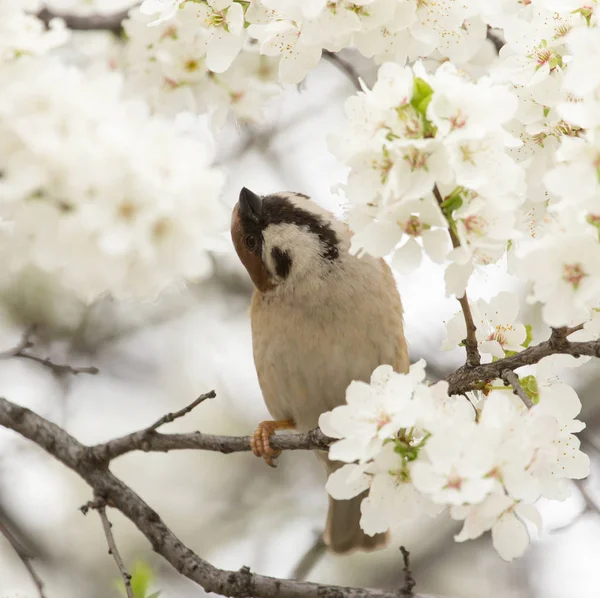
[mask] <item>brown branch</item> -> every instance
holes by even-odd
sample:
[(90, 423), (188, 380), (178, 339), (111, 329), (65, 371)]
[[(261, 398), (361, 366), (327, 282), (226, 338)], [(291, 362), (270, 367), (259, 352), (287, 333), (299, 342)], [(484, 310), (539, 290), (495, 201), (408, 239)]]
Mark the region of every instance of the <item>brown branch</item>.
[(52, 19), (57, 18), (64, 20), (66, 25), (69, 29), (85, 31), (100, 30), (108, 31), (118, 36), (122, 34), (122, 22), (127, 16), (128, 10), (117, 13), (105, 15), (101, 14), (94, 14), (85, 16), (54, 12), (47, 9), (42, 9), (36, 16), (48, 26)]
[(14, 357), (18, 357), (28, 359), (40, 364), (49, 369), (54, 373), (58, 375), (73, 374), (71, 375), (85, 374), (94, 375), (98, 374), (99, 370), (98, 368), (94, 366), (74, 367), (68, 364), (59, 364), (55, 363), (49, 358), (42, 358), (28, 353), (22, 352)]
[(410, 566), (410, 554), (408, 550), (403, 546), (401, 546), (400, 549), (403, 558), (404, 566), (403, 570), (404, 574), (404, 584), (400, 591), (400, 596), (403, 598), (410, 598), (414, 596), (414, 587), (416, 586), (416, 582), (412, 574)]
[[(133, 451), (154, 452), (167, 452), (173, 450), (204, 450), (218, 452), (225, 454), (250, 451), (250, 436), (225, 436), (206, 434), (198, 432), (175, 434), (165, 434), (154, 432), (148, 434), (145, 429), (92, 447), (97, 459), (106, 462)], [(318, 428), (307, 433), (276, 435), (271, 437), (270, 444), (274, 449), (283, 450), (327, 450), (335, 440), (327, 437)]]
[(31, 563), (32, 557), (30, 553), (24, 548), (12, 534), (2, 521), (0, 519), (0, 532), (7, 540), (17, 555), (28, 572), (38, 592), (39, 598), (46, 598), (44, 592), (44, 586), (43, 582), (36, 572)]
[(0, 359), (17, 358), (21, 358), (28, 359), (40, 364), (49, 369), (58, 376), (68, 374), (76, 375), (81, 374), (87, 374), (94, 375), (99, 372), (98, 368), (93, 366), (76, 367), (66, 364), (58, 364), (54, 362), (49, 358), (42, 358), (26, 351), (34, 346), (32, 339), (35, 330), (35, 326), (25, 332), (17, 345), (11, 349), (0, 353)]
[(556, 354), (567, 354), (575, 357), (584, 356), (600, 357), (600, 340), (581, 342), (571, 342), (566, 339), (569, 329), (553, 329), (550, 339), (528, 348), (516, 354), (491, 363), (479, 365), (475, 367), (463, 366), (445, 378), (449, 385), (449, 395), (461, 394), (482, 387), (487, 383), (502, 376), (506, 370), (513, 371), (523, 366), (535, 364), (545, 357)]
[(513, 394), (517, 395), (522, 401), (529, 410), (533, 407), (533, 403), (529, 396), (525, 392), (520, 383), (518, 376), (512, 371), (507, 369), (502, 374), (502, 378), (507, 386), (510, 385), (513, 389)]
[(505, 41), (492, 32), (490, 25), (487, 28), (487, 39), (491, 41), (493, 44), (497, 53), (499, 53), (501, 49), (505, 44)]
[(309, 549), (305, 553), (294, 568), (290, 578), (297, 580), (304, 580), (310, 573), (327, 552), (327, 548), (324, 542), (322, 532), (316, 534), (315, 540)]
[(211, 399), (216, 397), (216, 392), (213, 390), (201, 395), (189, 405), (178, 411), (173, 413), (169, 413), (158, 420), (144, 431), (142, 431), (142, 434), (149, 434), (155, 431), (164, 424), (172, 422), (177, 419), (184, 416), (191, 411), (197, 406), (206, 400)]
[(340, 57), (337, 53), (323, 49), (323, 57), (345, 74), (352, 83), (357, 91), (361, 91), (362, 89), (360, 82), (360, 75), (353, 65), (348, 61)]
[(109, 549), (109, 554), (112, 555), (118, 568), (124, 583), (126, 592), (127, 598), (134, 598), (133, 591), (131, 585), (131, 576), (126, 569), (117, 547), (115, 541), (112, 531), (112, 524), (109, 520), (106, 514), (106, 503), (100, 499), (96, 499), (96, 501), (88, 503), (82, 510), (85, 514), (89, 508), (97, 509), (103, 528)]
[[(180, 540), (165, 524), (158, 514), (108, 469), (104, 461), (99, 461), (94, 448), (83, 445), (61, 428), (26, 408), (0, 398), (0, 425), (13, 430), (35, 443), (82, 477), (93, 490), (95, 495), (117, 509), (131, 521), (150, 542), (154, 550), (164, 558), (180, 573), (201, 586), (206, 591), (234, 598), (355, 598), (397, 598), (397, 592), (390, 590), (345, 587), (273, 578), (253, 573), (245, 566), (237, 571), (224, 570), (215, 567), (197, 555)], [(414, 598), (433, 598), (420, 594)]]
[[(466, 333), (466, 339), (463, 340), (465, 346), (467, 359), (466, 362), (467, 366), (472, 367), (478, 366), (481, 362), (476, 335), (476, 327), (473, 318), (468, 299), (466, 289), (463, 296), (457, 299), (461, 307), (465, 321)], [(460, 247), (461, 243), (452, 227), (452, 223), (448, 220), (448, 229), (452, 244), (454, 248)], [(443, 199), (437, 185), (433, 186), (433, 194), (440, 207), (442, 210)]]

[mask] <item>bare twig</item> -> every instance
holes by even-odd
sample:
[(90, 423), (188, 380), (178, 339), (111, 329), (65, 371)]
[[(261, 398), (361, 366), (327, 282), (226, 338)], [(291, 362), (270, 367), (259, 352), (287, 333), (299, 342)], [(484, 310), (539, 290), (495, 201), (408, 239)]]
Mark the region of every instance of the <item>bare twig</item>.
[(510, 385), (513, 389), (513, 393), (519, 397), (528, 409), (530, 409), (533, 407), (533, 403), (529, 396), (525, 392), (520, 383), (518, 376), (512, 371), (507, 369), (502, 374), (502, 378), (507, 386)]
[(174, 413), (169, 413), (158, 420), (141, 433), (149, 434), (155, 431), (164, 424), (173, 422), (175, 420), (186, 415), (205, 400), (215, 398), (217, 393), (213, 390), (201, 395), (190, 404), (184, 408)]
[[(463, 296), (457, 299), (462, 309), (466, 328), (466, 339), (463, 340), (465, 346), (467, 358), (467, 366), (472, 367), (478, 366), (481, 362), (476, 335), (476, 328), (471, 311), (466, 291), (465, 289)], [(461, 246), (460, 241), (454, 231), (451, 222), (448, 222), (448, 229), (453, 247), (457, 248)], [(433, 192), (435, 198), (441, 208), (444, 201), (436, 184), (434, 185)]]
[[(238, 571), (230, 571), (216, 568), (193, 552), (167, 527), (159, 515), (107, 468), (104, 461), (99, 460), (94, 449), (82, 444), (58, 426), (26, 408), (0, 398), (0, 425), (13, 430), (32, 441), (79, 475), (93, 490), (95, 495), (103, 498), (132, 522), (148, 540), (155, 551), (163, 557), (180, 573), (201, 586), (206, 591), (233, 598), (351, 598), (397, 598), (397, 593), (390, 590), (345, 587), (273, 578), (253, 573), (245, 567)], [(414, 598), (433, 598), (420, 594)]]
[(403, 557), (404, 566), (403, 570), (404, 574), (404, 584), (400, 591), (400, 596), (403, 598), (410, 598), (414, 596), (414, 587), (416, 586), (416, 582), (412, 574), (410, 567), (410, 554), (408, 550), (403, 546), (399, 547)]
[(302, 557), (294, 569), (291, 575), (291, 578), (297, 580), (304, 580), (310, 573), (326, 552), (326, 546), (324, 541), (322, 531), (316, 535), (315, 541)]
[(565, 336), (568, 336), (576, 332), (584, 329), (584, 324), (580, 324), (578, 325), (573, 327), (567, 328), (566, 327)]
[(2, 521), (0, 521), (0, 532), (8, 541), (28, 572), (38, 592), (39, 598), (45, 598), (44, 589), (44, 585), (40, 577), (39, 577), (31, 563), (32, 557), (30, 553), (19, 543)]
[(24, 332), (21, 338), (17, 344), (12, 348), (2, 352), (0, 352), (0, 359), (8, 359), (14, 357), (20, 357), (24, 350), (33, 347), (33, 342), (31, 341), (31, 337), (34, 333), (35, 327), (31, 327), (31, 328)]
[(504, 40), (503, 40), (494, 33), (492, 32), (490, 27), (488, 25), (487, 32), (487, 39), (488, 39), (493, 43), (497, 53), (499, 53), (501, 49), (505, 44)]
[(112, 555), (118, 568), (124, 583), (126, 592), (127, 598), (134, 598), (133, 591), (131, 585), (131, 576), (127, 571), (116, 544), (112, 531), (112, 524), (109, 520), (106, 514), (106, 502), (98, 497), (95, 501), (90, 502), (81, 509), (84, 514), (90, 509), (94, 509), (98, 512), (106, 538), (109, 549), (109, 554)]
[(22, 358), (31, 360), (40, 364), (49, 369), (58, 376), (68, 374), (76, 375), (84, 373), (85, 374), (95, 375), (99, 372), (98, 368), (93, 366), (76, 367), (66, 364), (58, 364), (54, 362), (49, 358), (42, 358), (25, 351), (34, 346), (32, 339), (35, 328), (31, 328), (25, 332), (17, 345), (11, 349), (0, 353), (0, 359), (17, 358)]
[(18, 357), (28, 359), (38, 363), (49, 369), (54, 373), (58, 375), (72, 374), (73, 375), (84, 374), (95, 375), (99, 372), (98, 368), (94, 366), (74, 367), (68, 364), (59, 364), (55, 363), (49, 358), (43, 358), (24, 352), (22, 352), (15, 357)]
[(340, 57), (337, 53), (325, 50), (323, 52), (323, 57), (345, 74), (353, 84), (357, 91), (361, 91), (360, 76), (354, 66), (348, 61)]

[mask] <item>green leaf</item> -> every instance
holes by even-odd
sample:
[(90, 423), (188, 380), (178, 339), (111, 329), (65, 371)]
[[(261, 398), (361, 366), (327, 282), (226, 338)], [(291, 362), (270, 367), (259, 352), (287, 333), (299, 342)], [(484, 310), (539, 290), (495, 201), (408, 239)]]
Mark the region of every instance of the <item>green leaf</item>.
[(461, 207), (463, 203), (462, 195), (463, 189), (459, 186), (452, 191), (450, 195), (445, 198), (441, 205), (441, 208), (446, 218), (451, 219), (453, 212)]
[(532, 341), (532, 326), (530, 325), (525, 325), (526, 333), (526, 338), (524, 342), (522, 344), (523, 347), (528, 348), (530, 345)]
[(136, 563), (132, 573), (131, 584), (133, 593), (135, 598), (145, 598), (153, 576), (151, 568), (145, 563), (140, 561)]
[(520, 382), (523, 389), (527, 395), (532, 401), (536, 405), (539, 401), (539, 391), (537, 381), (534, 375), (530, 375), (525, 377), (520, 378)]
[[(160, 591), (155, 592), (149, 596), (148, 594), (149, 588), (154, 576), (152, 570), (149, 565), (141, 561), (137, 561), (131, 573), (131, 578), (130, 582), (134, 598), (158, 598)], [(118, 580), (117, 585), (119, 590), (123, 596), (126, 596), (125, 586), (122, 580)]]
[(426, 117), (427, 109), (433, 95), (433, 91), (430, 85), (424, 80), (420, 78), (416, 78), (414, 81), (413, 93), (412, 98), (410, 103), (413, 107), (423, 118), (425, 138), (429, 138), (435, 136), (437, 129)]
[(433, 91), (431, 87), (425, 80), (420, 78), (416, 78), (414, 81), (413, 95), (411, 100), (411, 104), (418, 110), (424, 99), (432, 97)]

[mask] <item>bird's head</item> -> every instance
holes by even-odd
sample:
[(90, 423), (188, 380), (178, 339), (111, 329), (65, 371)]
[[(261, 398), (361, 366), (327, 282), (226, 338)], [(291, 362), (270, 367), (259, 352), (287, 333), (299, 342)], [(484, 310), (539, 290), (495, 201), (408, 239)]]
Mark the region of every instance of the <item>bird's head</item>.
[(259, 291), (265, 292), (278, 287), (295, 286), (305, 280), (324, 280), (337, 266), (342, 253), (348, 251), (347, 235), (343, 224), (335, 219), (330, 212), (320, 207), (306, 196), (298, 193), (282, 193), (260, 196), (243, 187), (232, 214), (231, 233), (234, 246), (239, 257)]

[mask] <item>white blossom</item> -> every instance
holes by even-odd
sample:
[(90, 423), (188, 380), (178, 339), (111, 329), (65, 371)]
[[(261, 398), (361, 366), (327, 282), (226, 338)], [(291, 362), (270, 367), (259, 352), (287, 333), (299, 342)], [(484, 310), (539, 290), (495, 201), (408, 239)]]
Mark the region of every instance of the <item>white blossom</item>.
[(11, 225), (0, 234), (0, 251), (5, 257), (5, 276), (33, 267), (52, 274), (84, 301), (92, 301), (105, 292), (121, 298), (151, 298), (169, 285), (187, 279), (202, 279), (212, 270), (206, 251), (210, 238), (224, 223), (224, 214), (217, 200), (223, 178), (210, 164), (211, 157), (202, 142), (177, 134), (169, 122), (150, 117), (142, 101), (122, 101), (122, 79), (115, 73), (89, 75), (50, 59), (15, 63), (0, 69), (0, 167), (4, 175), (0, 182), (1, 213), (4, 220)]
[[(517, 320), (519, 308), (519, 301), (515, 294), (508, 292), (501, 292), (488, 302), (480, 299), (471, 306), (472, 315), (476, 328), (476, 336), (478, 343), (478, 348), (481, 353), (487, 353), (496, 358), (504, 358), (507, 351), (514, 352), (522, 351), (527, 337), (527, 332), (525, 326)], [(466, 337), (466, 327), (463, 314), (460, 312), (451, 318), (447, 324), (447, 338), (442, 345), (442, 349), (448, 350), (458, 346)]]

